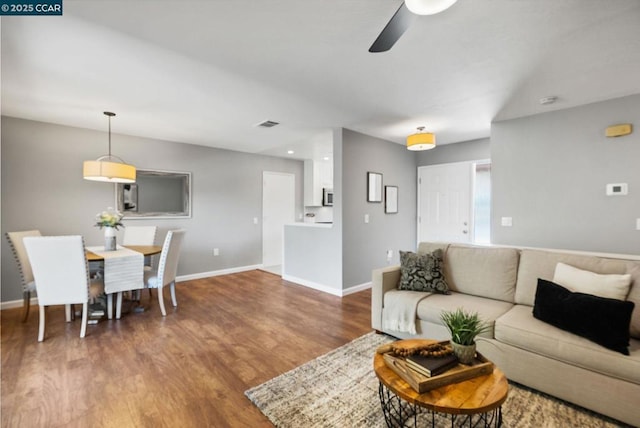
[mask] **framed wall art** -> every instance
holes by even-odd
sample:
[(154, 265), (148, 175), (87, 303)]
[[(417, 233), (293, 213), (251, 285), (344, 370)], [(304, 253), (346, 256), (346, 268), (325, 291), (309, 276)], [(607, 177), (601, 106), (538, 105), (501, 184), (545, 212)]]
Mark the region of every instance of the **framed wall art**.
[(367, 172), (367, 202), (382, 202), (383, 195), (382, 190), (383, 190), (382, 183), (382, 179), (383, 177), (381, 173), (371, 172)]
[(398, 186), (384, 186), (385, 194), (385, 213), (389, 214), (393, 214), (398, 213)]

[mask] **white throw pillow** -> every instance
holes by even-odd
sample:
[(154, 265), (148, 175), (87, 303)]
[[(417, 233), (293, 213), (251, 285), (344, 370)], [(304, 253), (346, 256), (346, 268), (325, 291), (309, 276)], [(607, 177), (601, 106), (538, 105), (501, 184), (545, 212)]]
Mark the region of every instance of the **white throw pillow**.
[(568, 289), (573, 292), (578, 292), (612, 299), (625, 300), (629, 292), (631, 281), (631, 274), (600, 274), (576, 268), (572, 266), (562, 263), (557, 263), (554, 275), (553, 282), (558, 284)]

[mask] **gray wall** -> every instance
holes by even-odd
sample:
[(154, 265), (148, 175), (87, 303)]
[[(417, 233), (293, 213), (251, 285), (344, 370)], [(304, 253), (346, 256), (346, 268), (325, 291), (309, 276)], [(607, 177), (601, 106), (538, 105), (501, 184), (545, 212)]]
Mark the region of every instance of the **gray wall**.
[[(398, 250), (416, 250), (416, 188), (417, 176), (415, 153), (407, 150), (405, 146), (348, 130), (343, 130), (342, 171), (342, 179), (343, 271), (343, 289), (371, 281), (371, 270), (387, 265), (386, 250), (393, 250), (392, 264), (399, 263)], [(398, 214), (384, 214), (384, 203), (368, 203), (366, 196), (366, 175), (368, 171), (383, 173), (383, 185), (394, 185), (399, 187)], [(364, 223), (364, 214), (369, 214), (369, 224)]]
[[(160, 227), (156, 242), (161, 243), (168, 229), (185, 228), (187, 232), (178, 271), (182, 275), (260, 264), (262, 260), (262, 226), (253, 224), (253, 217), (262, 218), (262, 172), (266, 170), (292, 173), (296, 175), (296, 218), (302, 214), (303, 162), (192, 145), (113, 134), (112, 139), (112, 152), (139, 168), (192, 172), (192, 219), (125, 220), (125, 225), (155, 224)], [(2, 232), (39, 228), (43, 234), (82, 234), (87, 245), (102, 245), (103, 237), (101, 231), (93, 225), (96, 213), (115, 205), (114, 185), (82, 180), (82, 162), (105, 154), (107, 147), (107, 133), (7, 117), (2, 117), (2, 135), (1, 226)], [(2, 241), (2, 301), (21, 299), (19, 275), (4, 235)], [(213, 257), (213, 247), (220, 248), (220, 256)]]
[[(492, 170), (492, 243), (504, 244), (631, 254), (640, 254), (640, 231), (635, 230), (636, 218), (640, 218), (640, 94), (618, 99), (522, 118), (497, 122), (492, 125), (491, 148)], [(620, 123), (632, 123), (635, 127), (634, 133), (625, 137), (609, 138), (604, 137), (606, 127)], [(606, 183), (629, 183), (629, 196), (605, 196)], [(502, 227), (499, 220), (505, 216), (513, 218), (513, 227)]]
[(489, 159), (491, 154), (490, 139), (481, 139), (452, 144), (440, 145), (433, 149), (416, 153), (416, 161), (418, 167), (432, 165), (459, 162), (481, 160)]

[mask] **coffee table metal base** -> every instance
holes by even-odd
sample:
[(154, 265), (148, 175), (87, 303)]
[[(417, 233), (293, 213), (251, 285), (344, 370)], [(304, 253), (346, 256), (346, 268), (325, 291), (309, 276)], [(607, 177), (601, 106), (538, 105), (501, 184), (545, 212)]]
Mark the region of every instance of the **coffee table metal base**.
[(381, 382), (379, 384), (379, 396), (382, 409), (387, 426), (391, 428), (402, 427), (443, 427), (447, 426), (454, 427), (501, 427), (502, 423), (502, 418), (501, 407), (485, 413), (480, 413), (471, 415), (439, 413), (429, 409), (408, 402), (402, 399), (392, 392)]

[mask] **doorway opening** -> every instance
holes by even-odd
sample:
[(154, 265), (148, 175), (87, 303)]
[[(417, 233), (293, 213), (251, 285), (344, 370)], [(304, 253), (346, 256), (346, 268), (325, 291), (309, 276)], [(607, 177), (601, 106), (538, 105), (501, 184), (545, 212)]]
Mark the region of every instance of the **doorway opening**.
[(284, 225), (293, 223), (295, 219), (295, 174), (263, 171), (263, 250), (262, 255), (263, 269), (269, 272), (281, 275), (283, 255)]

